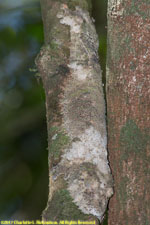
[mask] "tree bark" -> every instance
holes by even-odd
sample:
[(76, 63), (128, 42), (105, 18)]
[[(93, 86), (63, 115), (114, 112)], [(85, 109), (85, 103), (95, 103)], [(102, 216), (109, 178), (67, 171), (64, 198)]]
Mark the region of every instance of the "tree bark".
[(110, 201), (109, 209), (109, 225), (148, 225), (150, 222), (150, 48), (149, 44), (150, 36), (150, 2), (143, 0), (136, 1), (134, 0), (108, 0), (108, 40), (107, 63), (107, 98), (108, 132), (108, 147), (110, 155), (110, 161), (115, 182), (115, 193), (113, 197)]
[(107, 140), (105, 120), (105, 105), (104, 101), (101, 77), (101, 73), (98, 56), (98, 38), (91, 18), (89, 14), (91, 5), (89, 0), (65, 0), (59, 1), (55, 0), (41, 0), (45, 39), (45, 44), (41, 50), (36, 60), (37, 67), (41, 75), (46, 95), (47, 124), (48, 130), (49, 168), (49, 182), (50, 186), (48, 203), (43, 215), (43, 221), (52, 220), (56, 221), (65, 220), (95, 220), (98, 225), (98, 219), (101, 221), (107, 206), (108, 200), (111, 196), (113, 191), (112, 186), (112, 178), (107, 158)]

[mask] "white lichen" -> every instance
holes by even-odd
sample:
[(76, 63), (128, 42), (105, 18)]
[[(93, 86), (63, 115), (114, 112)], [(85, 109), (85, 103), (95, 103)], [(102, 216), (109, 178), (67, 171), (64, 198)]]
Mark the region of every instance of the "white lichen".
[(54, 136), (53, 134), (52, 140), (56, 140), (56, 139), (58, 135), (56, 133)]
[(112, 183), (107, 157), (106, 142), (106, 137), (102, 137), (100, 133), (92, 127), (88, 127), (83, 134), (76, 137), (77, 141), (73, 142), (70, 148), (66, 149), (65, 153), (62, 157), (62, 159), (58, 166), (53, 169), (53, 179), (56, 180), (59, 175), (64, 174), (66, 175), (64, 177), (68, 184), (68, 189), (74, 201), (82, 211), (86, 214), (92, 214), (97, 217), (101, 220), (106, 209), (108, 200), (113, 194)]
[[(71, 43), (70, 50), (70, 62), (68, 66), (72, 71), (73, 76), (74, 78), (79, 80), (83, 80), (87, 78), (92, 77), (92, 71), (89, 66), (88, 69), (84, 64), (88, 57), (88, 63), (90, 66), (90, 61), (92, 60), (93, 54), (92, 55), (90, 50), (89, 52), (91, 46), (89, 46), (86, 44), (93, 45), (93, 50), (98, 48), (98, 40), (97, 35), (94, 28), (92, 20), (90, 18), (89, 14), (78, 7), (76, 7), (76, 11), (72, 13), (67, 9), (62, 6), (62, 11), (56, 16), (60, 19), (60, 23), (70, 26)], [(94, 36), (91, 36), (90, 32), (92, 32)], [(89, 42), (87, 42), (88, 37), (89, 38), (90, 38)], [(95, 54), (94, 50), (93, 53)]]
[[(69, 161), (69, 166), (72, 167), (73, 165), (77, 167), (82, 164), (87, 163), (95, 165), (95, 170), (91, 172), (91, 177), (88, 172), (88, 167), (86, 173), (85, 171), (77, 178), (79, 179), (70, 180), (67, 178), (69, 185), (68, 189), (75, 202), (84, 213), (88, 214), (92, 214), (98, 217), (98, 218), (102, 218), (104, 212), (103, 211), (107, 203), (106, 199), (111, 197), (112, 193), (113, 193), (112, 188), (112, 184), (110, 181), (110, 171), (107, 158), (106, 143), (106, 137), (102, 137), (100, 133), (92, 127), (88, 127), (82, 135), (79, 135), (80, 141), (73, 142), (71, 148), (67, 150), (63, 156), (62, 163), (65, 164)], [(92, 196), (87, 196), (90, 192)], [(102, 193), (105, 194), (103, 197)], [(109, 184), (106, 182), (110, 182)], [(96, 173), (96, 177), (95, 174), (93, 174)]]
[[(75, 161), (79, 159), (82, 159), (83, 162), (88, 162), (92, 163), (97, 166), (100, 172), (105, 174), (106, 172), (106, 175), (109, 169), (107, 160), (106, 141), (106, 136), (102, 137), (100, 133), (92, 127), (90, 127), (84, 131), (84, 133), (76, 137), (80, 138), (80, 141), (73, 142), (72, 145), (71, 149), (67, 150), (67, 152), (62, 157), (70, 161)], [(101, 164), (98, 163), (101, 162)]]
[(111, 0), (113, 1), (108, 1), (108, 13), (111, 17), (116, 18), (119, 16), (122, 17), (124, 12), (124, 7), (122, 5), (122, 0)]

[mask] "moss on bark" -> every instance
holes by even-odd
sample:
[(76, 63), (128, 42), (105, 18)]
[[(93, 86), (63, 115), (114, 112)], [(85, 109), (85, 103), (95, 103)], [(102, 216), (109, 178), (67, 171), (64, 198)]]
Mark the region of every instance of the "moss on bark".
[(73, 200), (70, 195), (68, 190), (64, 189), (62, 189), (55, 192), (47, 209), (43, 216), (45, 220), (55, 220), (53, 221), (67, 220), (71, 221), (72, 220), (83, 220), (87, 221), (89, 219), (89, 215), (83, 214), (79, 208), (77, 207), (75, 203), (73, 203)]

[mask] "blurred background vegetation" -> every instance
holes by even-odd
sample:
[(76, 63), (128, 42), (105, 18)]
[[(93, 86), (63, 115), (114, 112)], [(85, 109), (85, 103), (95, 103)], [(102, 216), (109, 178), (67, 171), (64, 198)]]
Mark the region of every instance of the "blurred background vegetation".
[[(0, 0), (0, 89), (0, 220), (21, 220), (25, 219), (32, 220), (41, 219), (41, 214), (46, 205), (48, 193), (48, 165), (47, 158), (48, 154), (47, 147), (47, 136), (45, 110), (45, 97), (41, 82), (36, 79), (34, 60), (43, 43), (43, 30), (39, 0)], [(101, 65), (103, 72), (103, 81), (105, 84), (105, 70), (106, 48), (106, 0), (93, 0), (93, 16), (95, 20), (96, 28), (99, 35), (100, 43), (99, 49)]]

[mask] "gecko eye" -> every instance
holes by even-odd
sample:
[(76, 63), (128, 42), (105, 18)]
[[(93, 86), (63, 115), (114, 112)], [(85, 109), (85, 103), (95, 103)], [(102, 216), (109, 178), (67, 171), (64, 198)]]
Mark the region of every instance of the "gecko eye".
[(61, 75), (66, 76), (70, 71), (70, 69), (65, 65), (59, 65), (59, 67), (58, 71)]

